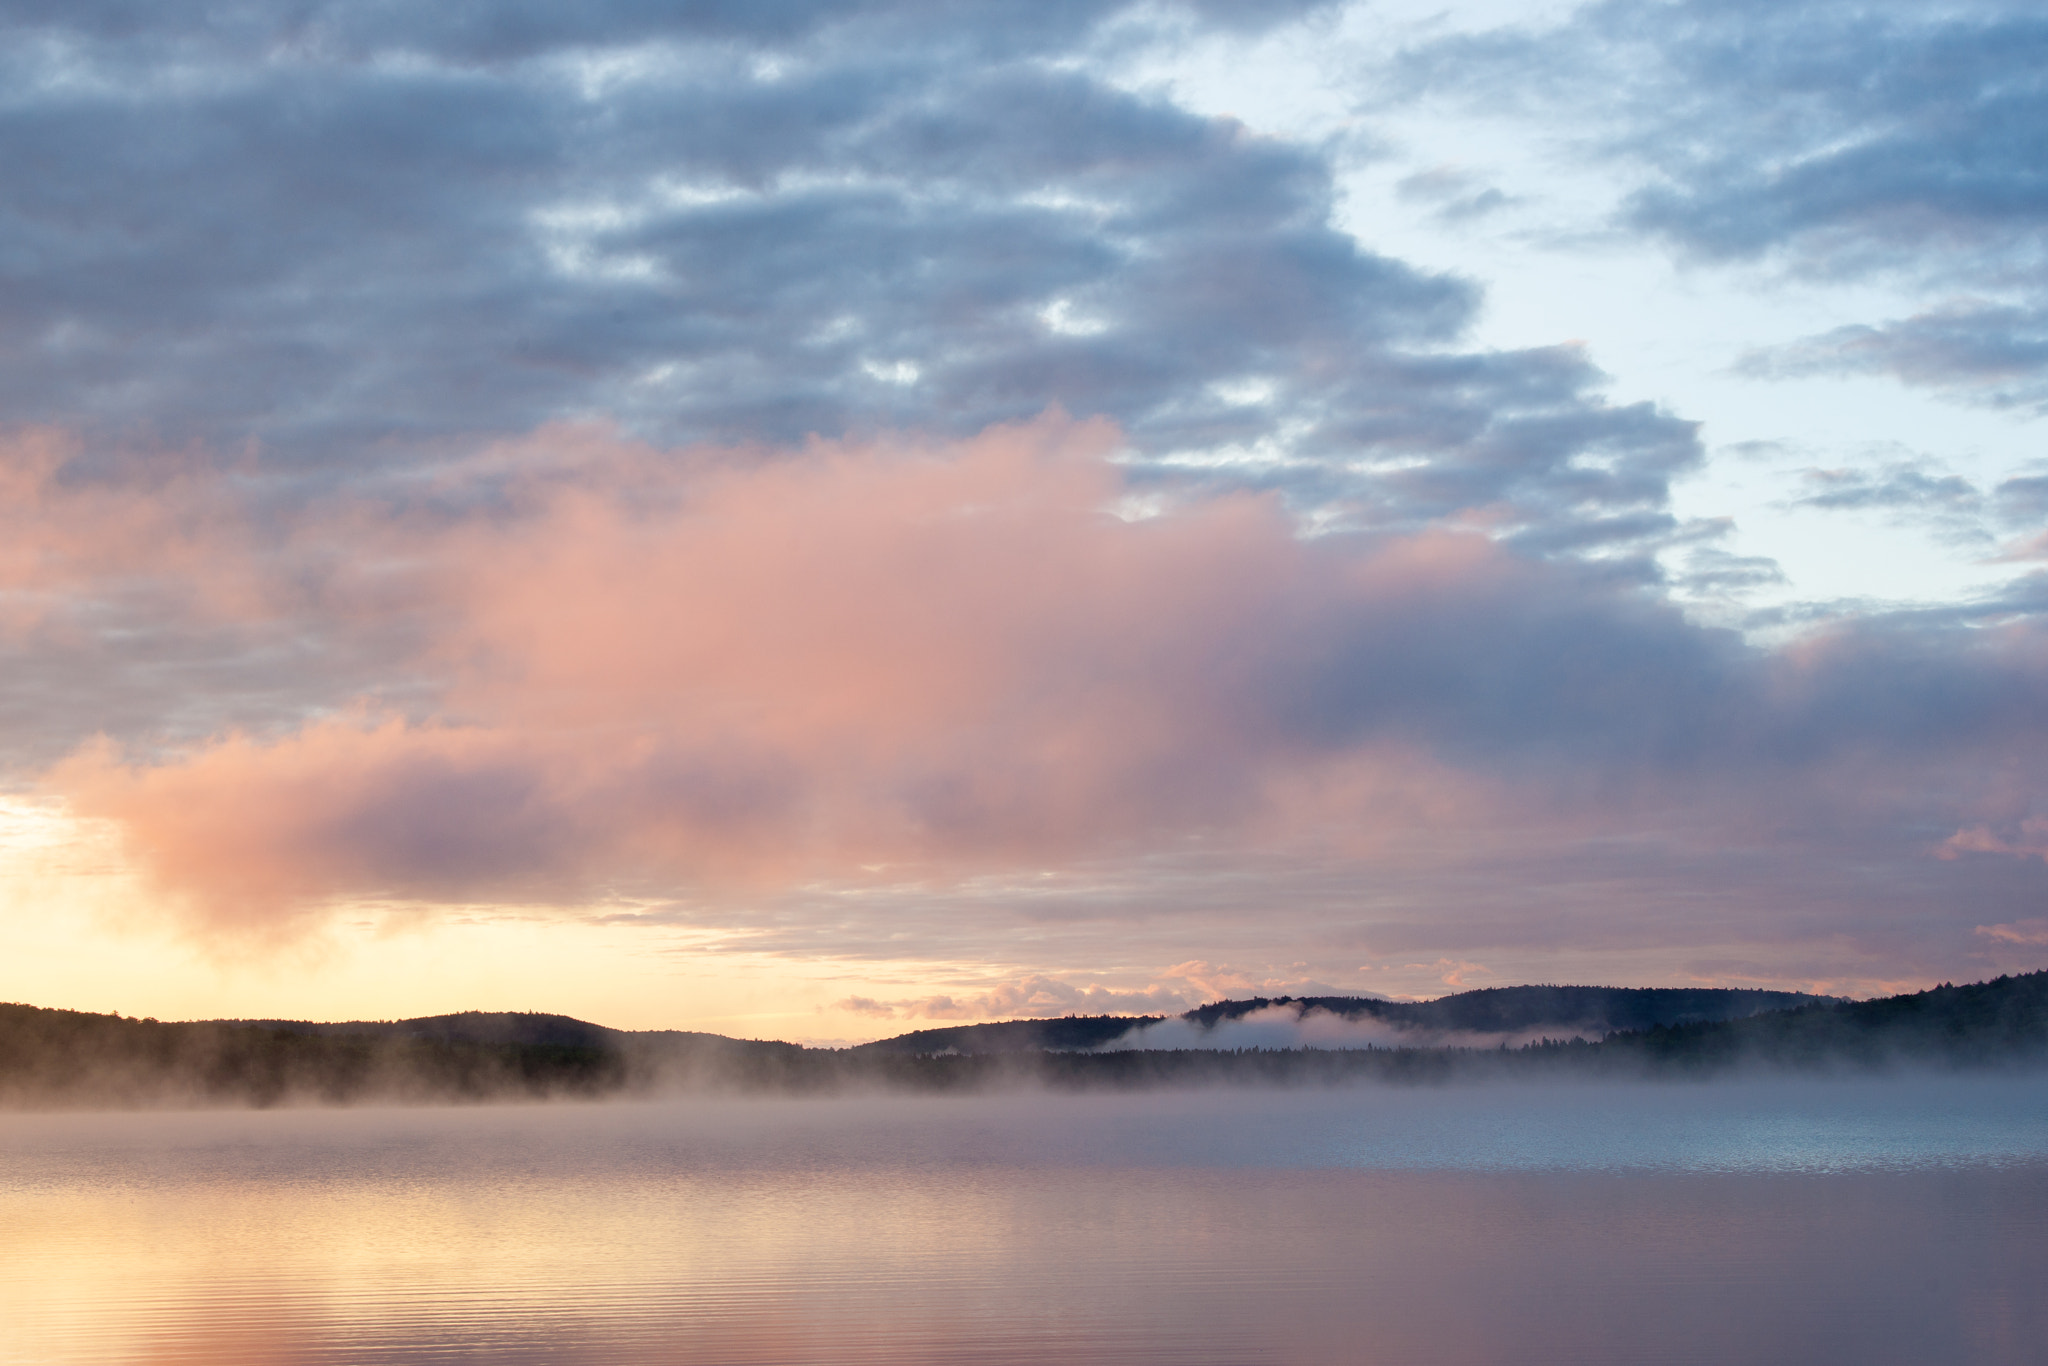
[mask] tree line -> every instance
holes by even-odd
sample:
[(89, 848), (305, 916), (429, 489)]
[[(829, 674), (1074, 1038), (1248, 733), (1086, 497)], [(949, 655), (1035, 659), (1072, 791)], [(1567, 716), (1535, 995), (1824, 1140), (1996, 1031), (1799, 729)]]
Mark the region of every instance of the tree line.
[[(1643, 1080), (1722, 1076), (1745, 1070), (1872, 1073), (1893, 1069), (2023, 1070), (2048, 1067), (2048, 971), (1861, 1002), (1815, 999), (1790, 1009), (1616, 1031), (1597, 1041), (1541, 1038), (1516, 1048), (1404, 1047), (1091, 1051), (1073, 1046), (1001, 1051), (826, 1049), (683, 1032), (627, 1033), (551, 1016), (475, 1015), (376, 1025), (298, 1025), (276, 1022), (169, 1023), (22, 1005), (0, 1005), (0, 1107), (37, 1108), (475, 1103), (644, 1097), (697, 1092), (826, 1093), (868, 1089), (941, 1092), (1024, 1086), (1106, 1090), (1205, 1085), (1278, 1086), (1585, 1078)], [(1090, 1038), (1107, 1030), (1069, 1028), (1047, 1036)]]

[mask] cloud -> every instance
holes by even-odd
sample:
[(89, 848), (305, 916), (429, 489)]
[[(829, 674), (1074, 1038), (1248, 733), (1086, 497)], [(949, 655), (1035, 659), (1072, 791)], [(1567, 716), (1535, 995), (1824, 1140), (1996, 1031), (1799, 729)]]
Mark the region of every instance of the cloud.
[(1809, 468), (1799, 472), (1805, 491), (1788, 501), (1792, 507), (1841, 512), (1878, 512), (1896, 523), (1922, 526), (1949, 540), (1960, 543), (1983, 542), (1991, 537), (1986, 523), (1991, 501), (1968, 479), (1946, 472), (1935, 462), (1916, 459), (1893, 460), (1875, 469), (1854, 467)]
[(1402, 94), (1451, 90), (1501, 107), (1605, 121), (1594, 145), (1637, 169), (1638, 186), (1625, 204), (1628, 221), (1708, 256), (1727, 258), (1788, 249), (1808, 268), (1836, 271), (1907, 263), (1930, 244), (1987, 264), (2029, 252), (2048, 208), (2027, 132), (2042, 121), (2044, 88), (2038, 56), (2048, 42), (2048, 26), (2031, 6), (1995, 3), (1945, 7), (1829, 0), (1789, 8), (1761, 3), (1616, 3), (1587, 4), (1563, 23), (1517, 25), (1423, 42), (1400, 55), (1394, 67)]
[(1777, 561), (1771, 557), (1737, 555), (1712, 546), (1700, 546), (1687, 551), (1681, 570), (1673, 575), (1673, 586), (1695, 597), (1736, 596), (1750, 589), (1786, 583), (1787, 579)]
[(1796, 499), (1794, 505), (1834, 510), (1974, 511), (1982, 499), (1975, 487), (1959, 476), (1932, 474), (1912, 464), (1900, 462), (1878, 473), (1853, 469), (1811, 469), (1804, 472), (1807, 484), (1815, 490)]
[[(342, 3), (250, 3), (207, 14), (205, 23), (178, 9), (107, 0), (60, 4), (31, 0), (10, 6), (7, 26), (21, 36), (78, 35), (150, 48), (171, 41), (255, 59), (283, 48), (302, 48), (359, 61), (392, 51), (420, 53), (469, 64), (513, 63), (568, 48), (631, 49), (650, 40), (778, 44), (800, 49), (821, 37), (869, 51), (916, 38), (1020, 56), (1071, 45), (1132, 8), (1125, 0), (1061, 0), (1014, 13), (990, 14), (958, 0), (868, 0), (857, 8), (811, 0), (699, 7), (681, 11), (642, 0), (598, 0), (566, 12), (547, 5), (458, 0), (423, 11), (408, 6)], [(1233, 30), (1256, 31), (1319, 9), (1324, 0), (1286, 0), (1252, 5), (1241, 0), (1169, 0), (1164, 11)]]
[(1937, 302), (1906, 318), (1854, 324), (1747, 354), (1739, 368), (1754, 376), (1883, 375), (1969, 402), (2038, 409), (2048, 368), (2040, 269), (2048, 232), (2048, 185), (2034, 150), (2048, 118), (2048, 27), (2037, 6), (1995, 1), (1954, 6), (1831, 0), (1788, 6), (1741, 0), (1610, 0), (1581, 7), (1562, 22), (1518, 23), (1419, 42), (1381, 66), (1382, 101), (1446, 97), (1520, 121), (1543, 120), (1574, 158), (1597, 165), (1620, 186), (1608, 231), (1658, 239), (1691, 260), (1765, 268), (1818, 280), (1870, 280), (1930, 292)]
[(1277, 23), (1306, 7), (1136, 6), (1103, 0), (1003, 16), (940, 3), (761, 6), (759, 16), (604, 5), (561, 14), (465, 4), (432, 19), (394, 8), (251, 3), (220, 19), (87, 6), (12, 11), (0, 169), (20, 189), (0, 216), (0, 268), (10, 283), (0, 401), (13, 421), (58, 423), (83, 434), (91, 460), (113, 445), (236, 452), (316, 498), (375, 469), (418, 467), (477, 437), (602, 416), (665, 448), (707, 443), (777, 445), (911, 428), (959, 438), (1048, 408), (1112, 419), (1165, 485), (1274, 487), (1333, 516), (1412, 528), (1466, 511), (1539, 530), (1565, 525), (1564, 554), (1597, 546), (1605, 521), (1656, 508), (1699, 456), (1691, 427), (1648, 405), (1607, 405), (1599, 371), (1574, 348), (1459, 353), (1479, 300), (1473, 285), (1369, 252), (1330, 220), (1336, 193), (1328, 155), (1119, 89), (1091, 72), (1096, 44), (1171, 41), (1187, 26)]
[[(589, 431), (557, 430), (479, 458), (467, 475), (492, 495), (436, 486), (409, 512), (323, 506), (274, 536), (286, 561), (326, 564), (302, 609), (368, 639), (385, 623), (406, 675), (429, 681), (406, 711), (379, 701), (170, 746), (84, 745), (44, 778), (83, 815), (114, 822), (137, 860), (203, 923), (251, 934), (289, 933), (342, 901), (581, 903), (611, 895), (783, 897), (810, 885), (931, 883), (1214, 849), (1376, 860), (1405, 840), (1449, 838), (1477, 852), (1532, 837), (1562, 843), (1677, 823), (1707, 841), (1891, 843), (1924, 859), (1943, 838), (1905, 833), (1946, 818), (1952, 831), (2033, 790), (2009, 766), (2040, 750), (2044, 637), (2031, 617), (1926, 615), (1838, 622), (1772, 653), (1692, 622), (1632, 579), (1530, 556), (1474, 532), (1302, 536), (1276, 495), (1228, 490), (1132, 521), (1115, 514), (1133, 487), (1114, 427), (1052, 418), (970, 439), (813, 444), (799, 452), (662, 451)], [(262, 557), (230, 535), (197, 577), (256, 577)]]
[[(1480, 538), (1422, 538), (1343, 557), (1296, 539), (1292, 521), (1271, 495), (1225, 494), (1167, 516), (1128, 524), (1106, 511), (1123, 489), (1105, 455), (1120, 443), (1110, 427), (1054, 421), (936, 449), (822, 446), (770, 463), (608, 452), (597, 477), (509, 493), (522, 515), (445, 524), (308, 519), (298, 542), (352, 539), (362, 565), (411, 564), (408, 601), (442, 623), (415, 665), (446, 680), (435, 714), (414, 720), (378, 708), (328, 715), (271, 740), (233, 733), (164, 763), (130, 762), (105, 745), (86, 747), (53, 774), (82, 812), (122, 822), (140, 854), (172, 887), (196, 889), (218, 917), (241, 924), (334, 895), (446, 899), (572, 895), (615, 877), (785, 881), (870, 863), (1054, 858), (1254, 819), (1272, 804), (1268, 783), (1312, 768), (1322, 729), (1352, 727), (1353, 703), (1319, 687), (1332, 611), (1409, 613), (1399, 595), (1434, 582), (1453, 592), (1462, 573), (1495, 557)], [(371, 600), (367, 587), (337, 581), (324, 601)], [(1428, 782), (1426, 767), (1394, 775), (1397, 788)], [(1516, 593), (1504, 562), (1491, 592)]]
[(2024, 562), (2048, 559), (2048, 532), (2041, 532), (2029, 537), (2022, 538), (2004, 547), (1994, 559), (1995, 562)]
[(6, 517), (4, 544), (0, 544), (0, 630), (17, 637), (42, 630), (76, 634), (98, 613), (122, 613), (131, 603), (144, 610), (242, 613), (253, 610), (261, 589), (237, 568), (247, 557), (221, 553), (223, 541), (240, 540), (249, 534), (212, 471), (169, 460), (128, 469), (119, 484), (66, 481), (67, 468), (77, 462), (82, 448), (76, 437), (56, 429), (26, 429), (0, 438), (0, 516)]
[[(68, 9), (16, 15), (1, 160), (25, 185), (0, 225), (13, 261), (9, 413), (232, 449), (255, 440), (270, 458), (331, 463), (400, 458), (429, 440), (603, 411), (665, 440), (777, 440), (900, 424), (911, 412), (963, 434), (1057, 401), (1194, 437), (1199, 415), (1166, 416), (1190, 381), (1283, 362), (1307, 343), (1376, 347), (1455, 331), (1470, 306), (1469, 289), (1360, 252), (1318, 220), (1328, 181), (1317, 156), (1045, 67), (1131, 5), (1059, 3), (1007, 18), (937, 4), (766, 5), (756, 20), (617, 5), (546, 17), (475, 5), (435, 22), (389, 7), (248, 5), (228, 23)], [(1108, 321), (1092, 340), (1047, 329), (1040, 314), (1062, 299)], [(1274, 324), (1287, 309), (1314, 320), (1307, 336)], [(905, 364), (920, 377), (910, 386), (872, 377)], [(1209, 19), (1251, 18), (1243, 6), (1204, 5)]]
[(1515, 1047), (1544, 1038), (1603, 1038), (1607, 1030), (1599, 1024), (1553, 1024), (1544, 1029), (1512, 1031), (1467, 1031), (1406, 1027), (1368, 1016), (1348, 1017), (1298, 1002), (1271, 1005), (1209, 1026), (1183, 1019), (1169, 1019), (1139, 1026), (1093, 1051), (1110, 1052), (1141, 1050), (1334, 1049), (1442, 1047), (1486, 1048)]
[(1138, 1027), (1093, 1051), (1116, 1052), (1133, 1050), (1351, 1048), (1399, 1046), (1406, 1032), (1372, 1018), (1354, 1020), (1321, 1010), (1305, 1010), (1300, 1004), (1274, 1005), (1208, 1026), (1182, 1019), (1170, 1019)]
[[(1658, 114), (1645, 102), (1626, 137), (1630, 150), (1659, 166), (1661, 183), (1644, 185), (1630, 205), (1632, 221), (1712, 255), (1745, 255), (1776, 248), (1792, 248), (1810, 268), (1833, 271), (1899, 264), (1934, 244), (1988, 268), (2028, 253), (2048, 215), (2048, 197), (2026, 152), (2027, 129), (2040, 126), (2047, 94), (2037, 58), (2048, 41), (2048, 27), (2030, 7), (1993, 5), (1931, 11), (1914, 5), (1817, 4), (1797, 8), (1689, 3), (1647, 7), (1608, 5), (1588, 11), (1587, 28), (1605, 38), (1613, 55), (1655, 53), (1653, 69), (1637, 71), (1630, 93), (1646, 98), (1658, 82), (1670, 82), (1675, 95)], [(1714, 138), (1687, 142), (1681, 130), (1706, 116), (1717, 121)]]
[(885, 1002), (850, 996), (835, 1006), (870, 1017), (907, 1020), (970, 1021), (1028, 1018), (1050, 1018), (1071, 1015), (1115, 1015), (1177, 1013), (1196, 1004), (1186, 993), (1158, 983), (1136, 990), (1120, 990), (1100, 985), (1079, 986), (1054, 977), (1032, 974), (979, 992), (931, 995)]
[[(1778, 574), (1672, 513), (1670, 487), (1703, 460), (1695, 426), (1652, 404), (1611, 402), (1582, 347), (1475, 348), (1476, 286), (1373, 252), (1338, 227), (1333, 155), (1116, 86), (1107, 67), (1208, 26), (1254, 27), (1302, 8), (1062, 2), (994, 11), (933, 0), (731, 7), (255, 4), (229, 8), (25, 4), (0, 15), (0, 169), (14, 190), (0, 213), (0, 406), (35, 429), (0, 446), (0, 774), (108, 821), (192, 923), (239, 935), (292, 934), (346, 901), (627, 908), (650, 923), (712, 925), (784, 954), (952, 953), (1059, 983), (1071, 962), (1130, 964), (1086, 990), (1194, 989), (1161, 965), (1204, 963), (1210, 979), (1344, 978), (1359, 961), (1519, 963), (1502, 946), (1842, 943), (1893, 973), (1901, 956), (2038, 897), (2042, 860), (1931, 856), (1957, 830), (2013, 841), (2033, 810), (2048, 579), (1908, 614), (1821, 614), (1771, 649), (1687, 618), (1655, 556), (1683, 554), (1683, 586), (1729, 594)], [(1903, 270), (1979, 312), (1882, 324), (1866, 353), (1963, 393), (2025, 389), (2038, 237), (2030, 167), (2031, 19), (1997, 10), (1598, 6), (1558, 29), (1415, 54), (1519, 100), (1578, 100), (1601, 129), (1596, 154), (1636, 176), (1617, 222), (1699, 255), (1836, 275)], [(1879, 470), (1818, 492), (1899, 510), (1943, 493)], [(1983, 494), (1987, 516), (2025, 541), (2041, 501), (2025, 474)], [(1498, 203), (1484, 180), (1444, 175), (1406, 187), (1468, 217)]]
[(54, 428), (0, 432), (0, 774), (12, 785), (101, 730), (143, 746), (198, 740), (233, 715), (242, 725), (295, 724), (311, 705), (339, 702), (355, 692), (403, 691), (407, 680), (388, 672), (401, 643), (388, 614), (373, 639), (352, 638), (341, 620), (315, 621), (306, 611), (320, 595), (324, 555), (348, 553), (332, 545), (299, 556), (264, 505), (268, 482), (246, 468), (174, 452), (109, 454)]
[[(602, 477), (561, 451), (566, 432), (612, 423), (652, 454), (723, 445), (740, 461), (903, 429), (952, 442), (1055, 408), (1116, 423), (1130, 499), (1162, 507), (1267, 493), (1335, 530), (1409, 536), (1447, 525), (1511, 537), (1527, 555), (1589, 558), (1652, 583), (1671, 481), (1701, 461), (1693, 427), (1648, 404), (1613, 405), (1581, 349), (1459, 350), (1479, 300), (1471, 284), (1371, 253), (1335, 225), (1329, 155), (1123, 90), (1092, 73), (1100, 47), (1178, 41), (1189, 26), (1279, 23), (1304, 6), (1057, 4), (1005, 16), (909, 0), (856, 7), (792, 4), (676, 13), (620, 3), (554, 13), (461, 4), (428, 16), (394, 8), (253, 3), (216, 15), (108, 4), (10, 9), (0, 164), (23, 189), (0, 214), (0, 273), (10, 282), (0, 400), (11, 419), (69, 433), (21, 508), (15, 563), (40, 577), (0, 605), (41, 632), (0, 641), (0, 754), (17, 774), (43, 767), (97, 730), (139, 754), (238, 729), (256, 744), (363, 701), (368, 729), (441, 716), (444, 660), (424, 648), (453, 599), (412, 584), (412, 548), (380, 525), (460, 523), (535, 469), (480, 465), (542, 428), (583, 481)], [(35, 546), (73, 513), (100, 543), (72, 588)], [(152, 556), (150, 572), (118, 576), (113, 554)]]
[(1997, 942), (2019, 946), (2035, 946), (2048, 945), (2048, 922), (2037, 918), (2026, 922), (1976, 927), (1976, 933)]
[(1955, 396), (2000, 407), (2039, 406), (2048, 396), (2048, 314), (2037, 308), (1963, 303), (1874, 326), (1853, 324), (1785, 346), (1751, 352), (1738, 363), (1738, 372), (1765, 378), (1793, 378), (1821, 374), (1881, 374), (1914, 385), (1939, 388)]
[(1511, 197), (1497, 187), (1479, 184), (1470, 173), (1454, 166), (1439, 166), (1403, 177), (1395, 186), (1395, 193), (1406, 201), (1436, 204), (1436, 216), (1448, 222), (1454, 222), (1481, 217), (1514, 202)]
[(1958, 831), (1943, 842), (1936, 853), (1943, 859), (1955, 859), (1969, 853), (1986, 853), (2048, 860), (2048, 818), (2029, 817), (2016, 823), (2008, 834), (2002, 835), (1987, 826), (1977, 826)]
[(2003, 481), (1993, 490), (2000, 514), (2009, 524), (2022, 525), (2048, 520), (2048, 476), (2031, 474), (2014, 476)]

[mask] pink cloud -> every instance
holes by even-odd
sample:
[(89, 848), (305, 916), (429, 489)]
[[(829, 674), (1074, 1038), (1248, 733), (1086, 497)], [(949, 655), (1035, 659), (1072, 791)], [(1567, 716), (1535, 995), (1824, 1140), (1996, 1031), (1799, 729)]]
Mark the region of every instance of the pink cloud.
[(168, 458), (123, 463), (119, 482), (71, 476), (83, 450), (72, 436), (52, 429), (24, 429), (0, 434), (0, 634), (76, 632), (75, 620), (83, 611), (119, 600), (146, 599), (156, 613), (191, 611), (231, 619), (262, 613), (269, 596), (250, 550), (249, 522), (226, 480), (195, 462)]
[(1410, 968), (1422, 967), (1429, 971), (1440, 971), (1439, 981), (1456, 990), (1468, 990), (1478, 985), (1473, 978), (1490, 978), (1498, 980), (1499, 975), (1484, 964), (1445, 958), (1428, 965), (1405, 965)]
[[(43, 558), (10, 571), (59, 605), (144, 587), (167, 603), (165, 622), (261, 620), (327, 643), (354, 639), (383, 693), (350, 707), (282, 706), (192, 744), (145, 736), (82, 746), (44, 776), (82, 814), (115, 822), (139, 866), (199, 923), (246, 934), (291, 933), (341, 902), (576, 904), (615, 893), (731, 904), (810, 888), (890, 885), (934, 907), (960, 879), (1199, 855), (1212, 867), (1372, 868), (1384, 888), (1374, 915), (1410, 922), (1380, 953), (1425, 959), (1447, 988), (1483, 980), (1496, 941), (1415, 929), (1445, 906), (1507, 926), (1520, 911), (1487, 909), (1442, 870), (1485, 866), (1498, 905), (1577, 904), (1591, 849), (1619, 889), (1662, 887), (1667, 866), (1743, 908), (1776, 906), (1801, 842), (1852, 858), (1899, 857), (1895, 830), (2021, 813), (2031, 790), (2038, 633), (2002, 627), (1924, 647), (1911, 635), (1835, 627), (1771, 655), (1691, 624), (1648, 591), (1599, 571), (1521, 557), (1476, 531), (1304, 538), (1276, 496), (1242, 492), (1188, 499), (1141, 521), (1115, 515), (1131, 493), (1109, 425), (1052, 418), (956, 442), (816, 443), (800, 452), (660, 451), (590, 428), (553, 429), (448, 464), (436, 478), (257, 524), (228, 479), (179, 476), (159, 509), (65, 481), (62, 455), (18, 454), (14, 478), (55, 527)], [(1654, 911), (1683, 939), (1684, 898), (1617, 890), (1612, 911), (1499, 933), (1602, 938)], [(2048, 834), (1991, 823), (1911, 856), (2037, 853)], [(1210, 996), (1294, 979), (1195, 962), (1160, 980)], [(1302, 891), (1318, 917), (1344, 917), (1370, 879)], [(1267, 913), (1257, 894), (1182, 889), (1248, 926)], [(1158, 929), (1157, 962), (1242, 951)], [(935, 1017), (1003, 1005), (975, 998), (878, 1003)], [(943, 938), (945, 913), (931, 909), (920, 942)]]
[(956, 1021), (1051, 1017), (1075, 1014), (1176, 1014), (1200, 1002), (1184, 992), (1157, 982), (1142, 989), (1120, 990), (1099, 985), (1076, 985), (1051, 976), (1034, 973), (981, 991), (957, 996), (942, 994), (884, 1002), (856, 996), (835, 1003), (838, 1008), (872, 1017)]
[(2048, 559), (2048, 531), (2014, 541), (2001, 548), (1998, 554), (1989, 558), (1988, 563), (2022, 563)]
[(2022, 947), (2048, 946), (2048, 920), (2034, 919), (2026, 921), (1975, 927), (1975, 933), (1998, 943)]
[(2030, 817), (2018, 823), (2010, 838), (1999, 835), (1986, 825), (1960, 829), (1941, 844), (1935, 853), (1944, 860), (1954, 860), (1964, 853), (1989, 853), (2048, 860), (2048, 818)]
[(444, 680), (436, 711), (408, 718), (366, 707), (268, 738), (233, 732), (169, 758), (132, 758), (103, 743), (80, 749), (48, 776), (82, 813), (117, 821), (142, 865), (211, 923), (254, 928), (343, 899), (570, 898), (633, 880), (779, 886), (873, 866), (1005, 867), (1344, 812), (1370, 833), (1448, 810), (1472, 787), (1403, 745), (1318, 747), (1290, 734), (1271, 702), (1273, 668), (1339, 613), (1446, 590), (1502, 558), (1482, 538), (1442, 534), (1337, 557), (1302, 542), (1274, 497), (1228, 495), (1135, 523), (1109, 511), (1123, 492), (1110, 426), (1053, 419), (942, 447), (825, 444), (772, 461), (669, 456), (576, 433), (524, 469), (514, 454), (496, 471), (506, 492), (493, 516), (372, 518), (361, 510), (295, 528), (298, 546), (349, 544), (356, 556), (325, 588), (328, 610), (374, 615), (404, 608), (439, 624), (416, 664)]

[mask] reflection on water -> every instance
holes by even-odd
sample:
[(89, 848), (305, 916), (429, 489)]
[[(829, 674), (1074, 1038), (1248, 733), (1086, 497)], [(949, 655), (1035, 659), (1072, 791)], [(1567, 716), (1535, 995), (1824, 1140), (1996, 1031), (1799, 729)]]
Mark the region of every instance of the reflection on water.
[(520, 1109), (11, 1117), (0, 1121), (0, 1361), (11, 1363), (939, 1363), (2037, 1362), (2048, 1327), (2048, 1083), (2006, 1080), (1797, 1086), (1588, 1088), (736, 1102)]

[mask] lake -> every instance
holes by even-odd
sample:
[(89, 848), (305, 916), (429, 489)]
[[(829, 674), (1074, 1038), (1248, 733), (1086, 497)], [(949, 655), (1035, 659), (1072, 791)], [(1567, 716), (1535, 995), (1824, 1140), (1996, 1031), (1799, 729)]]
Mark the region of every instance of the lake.
[(0, 1115), (0, 1362), (15, 1363), (692, 1363), (1280, 1363), (2040, 1363), (2048, 1349), (2048, 1079), (1958, 1079), (1651, 1085), (719, 1100), (527, 1108)]

